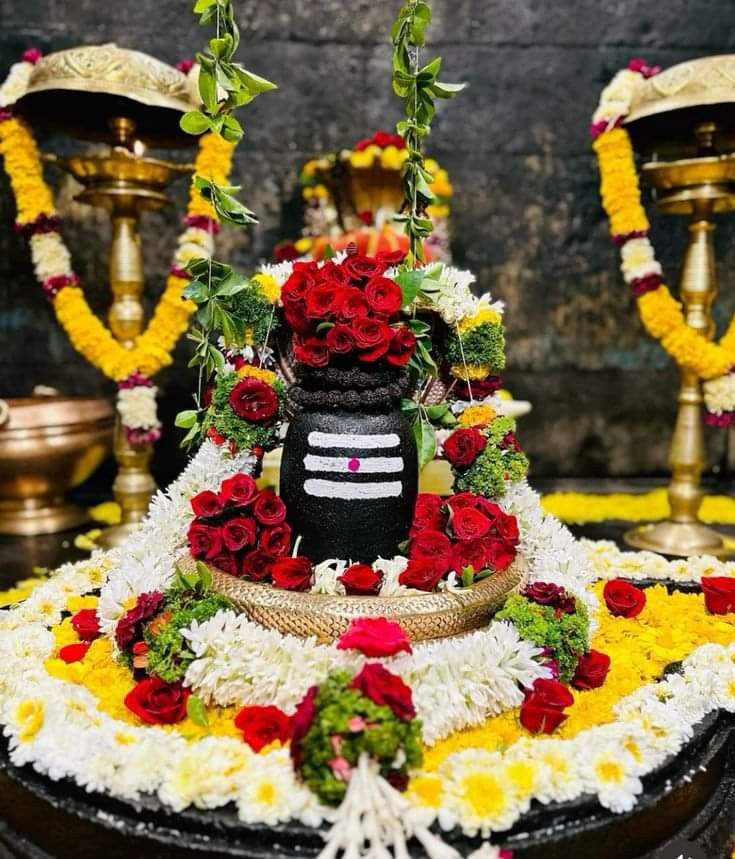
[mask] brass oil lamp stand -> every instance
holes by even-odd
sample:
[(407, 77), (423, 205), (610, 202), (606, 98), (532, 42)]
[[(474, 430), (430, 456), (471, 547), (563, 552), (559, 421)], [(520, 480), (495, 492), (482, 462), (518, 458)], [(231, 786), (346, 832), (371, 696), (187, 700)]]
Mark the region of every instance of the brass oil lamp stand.
[[(689, 215), (689, 236), (680, 279), (680, 296), (687, 324), (710, 340), (715, 332), (710, 309), (717, 293), (716, 270), (714, 247), (715, 215), (735, 210), (735, 154), (711, 155), (716, 128), (715, 123), (701, 123), (694, 130), (701, 156), (673, 161), (656, 161), (644, 164), (642, 174), (657, 193), (656, 208), (663, 213)], [(725, 540), (717, 531), (700, 523), (699, 512), (704, 497), (699, 481), (705, 462), (702, 383), (696, 374), (681, 367), (677, 417), (669, 454), (672, 476), (668, 488), (671, 518), (658, 524), (639, 527), (626, 533), (625, 541), (636, 548), (676, 556), (689, 556), (703, 554), (723, 555), (728, 553)]]
[[(136, 337), (143, 331), (144, 313), (141, 298), (144, 285), (144, 272), (139, 227), (140, 213), (158, 209), (171, 203), (164, 190), (170, 182), (181, 176), (191, 172), (191, 167), (145, 157), (134, 139), (135, 122), (125, 117), (113, 117), (110, 122), (115, 142), (108, 155), (79, 155), (54, 161), (85, 187), (74, 199), (109, 212), (112, 226), (112, 237), (109, 255), (109, 281), (113, 299), (108, 315), (110, 329), (117, 340), (127, 348), (133, 348)], [(114, 453), (118, 468), (113, 487), (114, 496), (121, 508), (121, 525), (106, 529), (99, 541), (102, 546), (108, 548), (119, 544), (144, 517), (156, 487), (149, 469), (154, 447), (151, 442), (132, 444), (127, 438), (118, 415), (114, 437)]]
[[(142, 212), (160, 209), (171, 202), (165, 190), (172, 181), (193, 171), (192, 165), (168, 162), (145, 156), (146, 146), (182, 147), (192, 145), (192, 139), (179, 129), (179, 117), (198, 104), (190, 81), (179, 71), (147, 55), (109, 44), (70, 49), (46, 56), (35, 67), (26, 93), (17, 105), (32, 123), (62, 131), (74, 138), (106, 143), (108, 152), (48, 158), (69, 173), (83, 186), (76, 200), (110, 212), (112, 239), (109, 254), (109, 281), (113, 299), (108, 316), (110, 329), (117, 341), (131, 349), (145, 322), (141, 298), (144, 285), (144, 270), (138, 221)], [(151, 443), (130, 444), (118, 416), (114, 436), (114, 452), (119, 470), (112, 489), (122, 511), (121, 524), (104, 532), (99, 542), (107, 548), (119, 544), (146, 514), (155, 486), (150, 470), (153, 447)]]

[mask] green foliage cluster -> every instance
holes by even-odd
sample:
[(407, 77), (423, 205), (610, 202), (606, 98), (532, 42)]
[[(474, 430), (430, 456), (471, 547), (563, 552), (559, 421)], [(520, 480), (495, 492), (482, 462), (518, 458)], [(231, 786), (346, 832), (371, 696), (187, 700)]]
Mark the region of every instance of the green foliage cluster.
[(235, 372), (224, 372), (216, 377), (211, 403), (205, 414), (200, 431), (205, 435), (212, 426), (228, 440), (234, 442), (239, 450), (248, 450), (255, 446), (260, 446), (267, 450), (273, 447), (277, 439), (277, 432), (274, 423), (284, 418), (287, 393), (285, 385), (278, 379), (273, 385), (279, 400), (278, 417), (266, 424), (249, 423), (236, 414), (229, 402), (229, 395), (240, 379)]
[(576, 599), (576, 607), (574, 613), (562, 613), (557, 617), (553, 607), (536, 603), (519, 594), (512, 594), (507, 600), (503, 609), (495, 616), (495, 620), (508, 620), (515, 626), (520, 636), (533, 642), (540, 647), (549, 648), (551, 657), (556, 660), (559, 666), (561, 681), (569, 683), (574, 675), (579, 658), (586, 651), (589, 633), (589, 617), (585, 606), (580, 600)]
[(426, 207), (437, 199), (429, 187), (433, 179), (425, 167), (421, 141), (430, 133), (430, 124), (436, 112), (436, 99), (450, 99), (464, 88), (464, 84), (449, 84), (438, 81), (442, 60), (438, 56), (422, 67), (419, 60), (420, 48), (424, 46), (426, 30), (432, 18), (430, 4), (421, 0), (407, 0), (400, 10), (391, 30), (393, 82), (393, 90), (404, 102), (405, 118), (397, 123), (396, 130), (406, 141), (408, 156), (404, 170), (403, 187), (406, 203), (403, 211), (395, 220), (404, 222), (404, 230), (409, 239), (409, 256), (411, 264), (423, 258), (422, 241), (431, 234), (433, 227), (431, 220), (426, 214)]
[(465, 364), (469, 366), (489, 365), (495, 370), (502, 370), (505, 366), (505, 343), (504, 328), (502, 324), (486, 322), (463, 334), (453, 330), (448, 334), (445, 344), (445, 355), (450, 364)]
[(468, 491), (491, 498), (501, 497), (505, 494), (507, 482), (517, 482), (528, 474), (529, 462), (525, 454), (512, 448), (501, 446), (502, 440), (507, 434), (515, 431), (515, 421), (511, 418), (502, 416), (493, 420), (488, 427), (482, 430), (488, 440), (487, 445), (470, 466), (463, 470), (452, 468), (455, 476), (454, 491)]
[(250, 102), (261, 93), (277, 88), (275, 84), (250, 72), (233, 59), (240, 41), (232, 0), (195, 0), (194, 13), (200, 15), (200, 26), (214, 26), (215, 34), (209, 41), (206, 49), (195, 56), (200, 68), (197, 87), (204, 106), (204, 111), (193, 110), (185, 113), (181, 120), (181, 128), (188, 133), (197, 135), (209, 131), (217, 133), (230, 142), (237, 143), (243, 137), (243, 127), (233, 114), (234, 110)]
[[(328, 764), (336, 755), (331, 737), (338, 736), (341, 740), (341, 755), (351, 766), (356, 766), (362, 751), (378, 762), (382, 776), (397, 771), (402, 776), (421, 765), (423, 756), (420, 738), (421, 724), (417, 719), (407, 722), (395, 716), (389, 707), (377, 705), (356, 690), (348, 688), (352, 676), (344, 671), (329, 676), (320, 687), (315, 700), (315, 718), (302, 743), (303, 751), (301, 773), (306, 784), (323, 802), (337, 806), (345, 796), (346, 784), (334, 775)], [(359, 732), (349, 730), (348, 723), (354, 716), (361, 716), (370, 726)], [(397, 755), (402, 750), (406, 758), (400, 767), (394, 767)]]
[(171, 614), (168, 621), (158, 634), (153, 634), (148, 627), (144, 633), (144, 639), (149, 647), (147, 672), (171, 684), (183, 679), (189, 664), (195, 658), (186, 640), (180, 632), (187, 628), (195, 621), (202, 622), (211, 618), (220, 610), (233, 608), (230, 602), (224, 595), (203, 592), (199, 589), (191, 589), (187, 587), (175, 586), (166, 594), (163, 611)]

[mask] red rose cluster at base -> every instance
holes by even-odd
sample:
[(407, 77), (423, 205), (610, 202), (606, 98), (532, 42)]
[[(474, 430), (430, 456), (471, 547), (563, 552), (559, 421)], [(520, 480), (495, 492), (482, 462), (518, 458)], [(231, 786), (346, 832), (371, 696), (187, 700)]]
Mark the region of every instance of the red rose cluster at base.
[(557, 680), (540, 678), (536, 680), (532, 689), (528, 691), (521, 707), (519, 716), (521, 724), (529, 731), (533, 733), (552, 733), (569, 716), (563, 711), (574, 703), (574, 697), (565, 685)]
[(701, 587), (704, 597), (707, 610), (712, 614), (722, 615), (735, 612), (735, 578), (731, 577), (714, 576), (701, 578)]
[(425, 493), (418, 496), (409, 542), (409, 564), (398, 580), (405, 586), (427, 591), (434, 591), (440, 581), (453, 571), (467, 584), (506, 569), (515, 560), (519, 538), (518, 526), (515, 517), (506, 513), (496, 504), (481, 496), (465, 491), (445, 499), (438, 495)]
[(223, 481), (219, 492), (205, 491), (193, 497), (190, 502), (196, 518), (190, 526), (187, 535), (190, 552), (193, 558), (206, 561), (226, 573), (260, 582), (275, 580), (274, 567), (280, 559), (291, 561), (286, 557), (291, 549), (291, 530), (286, 521), (286, 508), (281, 498), (270, 489), (259, 490), (252, 476), (240, 473)]
[(395, 281), (384, 276), (385, 271), (400, 260), (397, 254), (380, 255), (376, 258), (351, 254), (339, 265), (330, 260), (320, 265), (316, 262), (297, 262), (281, 293), (285, 320), (294, 332), (294, 356), (298, 362), (313, 367), (323, 367), (336, 362), (348, 364), (356, 360), (370, 364), (383, 359), (390, 365), (403, 366), (409, 362), (416, 348), (416, 340), (409, 328), (398, 321), (403, 301), (402, 289)]

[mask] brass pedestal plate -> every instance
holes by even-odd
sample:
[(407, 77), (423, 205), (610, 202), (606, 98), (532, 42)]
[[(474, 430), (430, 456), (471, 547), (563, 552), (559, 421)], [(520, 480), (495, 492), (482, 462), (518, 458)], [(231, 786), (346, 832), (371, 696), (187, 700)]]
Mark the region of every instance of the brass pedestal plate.
[[(179, 116), (194, 105), (188, 78), (176, 70), (141, 53), (106, 45), (73, 49), (49, 55), (35, 67), (26, 96), (18, 104), (31, 121), (64, 131), (75, 138), (100, 141), (110, 146), (108, 151), (61, 158), (46, 156), (70, 174), (84, 187), (74, 199), (109, 212), (112, 226), (112, 239), (109, 254), (109, 281), (113, 299), (108, 316), (110, 330), (117, 340), (130, 349), (143, 329), (144, 313), (141, 298), (144, 285), (144, 270), (138, 221), (142, 212), (156, 210), (171, 203), (165, 189), (173, 180), (191, 173), (192, 167), (145, 156), (147, 145), (189, 145), (192, 139), (178, 129)], [(112, 490), (121, 508), (121, 525), (107, 530), (99, 542), (106, 547), (119, 544), (145, 516), (155, 485), (149, 469), (154, 447), (150, 443), (130, 444), (118, 417), (113, 448), (119, 470)]]
[[(657, 210), (665, 214), (686, 215), (689, 219), (689, 237), (681, 272), (679, 294), (687, 324), (710, 340), (715, 335), (711, 310), (717, 291), (714, 245), (715, 216), (735, 209), (735, 56), (722, 56), (695, 60), (675, 66), (646, 81), (636, 94), (627, 122), (636, 151), (650, 160), (641, 167), (642, 177), (655, 191)], [(627, 542), (634, 547), (674, 556), (689, 556), (701, 554), (725, 555), (731, 553), (724, 537), (698, 520), (703, 494), (699, 481), (705, 462), (702, 381), (693, 373), (680, 367), (678, 410), (669, 456), (672, 475), (668, 490), (671, 515), (665, 522), (635, 528), (624, 535)]]

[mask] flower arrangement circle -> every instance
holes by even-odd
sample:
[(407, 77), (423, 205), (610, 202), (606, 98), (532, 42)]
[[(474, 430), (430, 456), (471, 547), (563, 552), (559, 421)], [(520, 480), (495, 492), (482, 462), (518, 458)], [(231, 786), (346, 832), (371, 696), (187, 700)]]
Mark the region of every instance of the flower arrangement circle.
[(674, 299), (664, 281), (661, 267), (649, 238), (650, 224), (642, 204), (633, 148), (629, 134), (623, 124), (630, 111), (635, 91), (644, 79), (658, 74), (661, 70), (637, 59), (617, 74), (603, 91), (590, 128), (600, 173), (600, 192), (613, 240), (620, 249), (623, 276), (636, 301), (641, 320), (648, 333), (657, 340), (678, 365), (696, 373), (703, 381), (708, 424), (727, 428), (735, 421), (735, 319), (731, 320), (719, 342), (713, 342), (687, 325), (680, 304)]
[[(172, 350), (187, 327), (196, 305), (182, 297), (189, 280), (185, 268), (190, 258), (211, 256), (219, 224), (216, 212), (192, 185), (183, 231), (179, 237), (165, 287), (145, 331), (138, 335), (131, 349), (119, 343), (89, 307), (71, 264), (70, 254), (59, 231), (60, 223), (51, 191), (44, 178), (40, 154), (31, 128), (13, 112), (13, 105), (24, 94), (34, 65), (41, 58), (40, 51), (26, 51), (21, 62), (13, 66), (6, 81), (0, 87), (0, 150), (17, 206), (17, 228), (29, 241), (36, 276), (52, 306), (57, 320), (66, 332), (73, 347), (108, 378), (118, 384), (118, 410), (129, 441), (134, 444), (156, 440), (160, 435), (160, 424), (156, 416), (155, 397), (157, 390), (149, 378), (172, 362)], [(214, 133), (201, 138), (195, 162), (195, 173), (225, 183), (229, 174), (234, 146)]]

